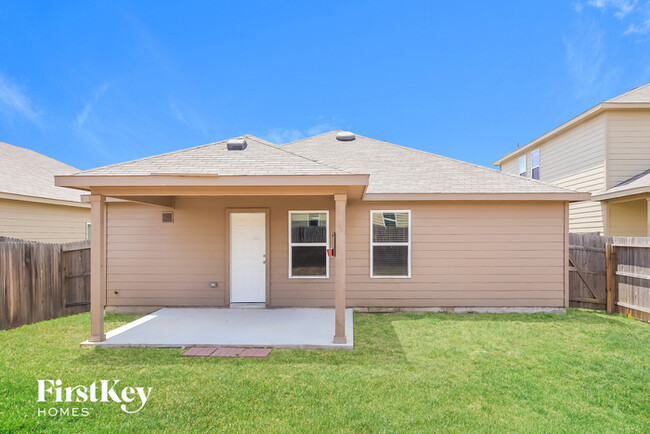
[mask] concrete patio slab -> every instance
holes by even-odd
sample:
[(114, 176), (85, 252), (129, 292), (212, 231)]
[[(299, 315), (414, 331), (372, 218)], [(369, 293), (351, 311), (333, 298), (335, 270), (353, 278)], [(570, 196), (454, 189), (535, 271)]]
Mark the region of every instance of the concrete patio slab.
[(334, 333), (334, 309), (320, 308), (237, 309), (219, 308), (163, 308), (128, 324), (106, 333), (106, 340), (101, 342), (84, 341), (80, 345), (106, 348), (121, 347), (247, 347), (297, 348), (310, 349), (353, 349), (353, 309), (346, 309), (346, 335), (348, 341), (344, 344), (334, 344), (332, 341)]

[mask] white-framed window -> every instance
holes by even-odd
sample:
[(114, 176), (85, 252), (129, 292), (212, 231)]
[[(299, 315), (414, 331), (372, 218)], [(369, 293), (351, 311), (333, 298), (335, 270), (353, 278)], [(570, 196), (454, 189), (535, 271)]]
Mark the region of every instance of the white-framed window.
[(329, 259), (327, 252), (329, 245), (329, 211), (289, 211), (289, 278), (329, 278)]
[(370, 210), (370, 278), (411, 278), (411, 210)]
[(531, 152), (531, 167), (532, 165), (531, 174), (533, 179), (539, 180), (540, 178), (540, 150), (538, 149)]
[(527, 162), (526, 155), (524, 155), (519, 158), (519, 175), (523, 177), (526, 177), (527, 167)]
[(86, 222), (85, 227), (85, 239), (89, 241), (91, 240), (91, 224), (90, 222)]

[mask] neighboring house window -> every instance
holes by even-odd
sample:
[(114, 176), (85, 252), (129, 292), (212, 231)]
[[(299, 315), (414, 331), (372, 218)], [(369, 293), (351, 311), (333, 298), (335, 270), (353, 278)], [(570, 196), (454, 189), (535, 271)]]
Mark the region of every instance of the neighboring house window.
[(526, 155), (519, 157), (519, 172), (520, 176), (525, 177), (526, 177), (526, 172), (527, 166)]
[(411, 243), (410, 226), (411, 214), (410, 210), (372, 210), (370, 214), (370, 223), (371, 227), (370, 234), (370, 276), (374, 278), (387, 278), (392, 277), (407, 278), (411, 276)]
[(540, 163), (539, 165), (540, 159), (540, 153), (539, 148), (531, 153), (532, 173), (532, 178), (538, 180), (540, 179)]
[(91, 240), (91, 223), (87, 221), (85, 229), (86, 231), (85, 239), (87, 240)]
[(329, 278), (329, 258), (327, 254), (329, 228), (328, 211), (289, 211), (289, 278)]

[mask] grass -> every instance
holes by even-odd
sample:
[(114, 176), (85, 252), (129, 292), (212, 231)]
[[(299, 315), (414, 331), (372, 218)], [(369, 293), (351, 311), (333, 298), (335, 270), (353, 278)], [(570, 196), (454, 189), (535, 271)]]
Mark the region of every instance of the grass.
[[(437, 431), (534, 431), (585, 432), (620, 431), (647, 432), (650, 428), (650, 325), (620, 316), (581, 310), (571, 310), (565, 315), (355, 314), (355, 351), (274, 350), (268, 359), (180, 358), (181, 349), (105, 349), (81, 348), (77, 345), (88, 336), (90, 327), (88, 314), (71, 316), (0, 332), (0, 430), (81, 432), (96, 431), (300, 431), (304, 432)], [(37, 379), (60, 379), (66, 387), (106, 379), (120, 379), (124, 385), (154, 387), (146, 405), (138, 414), (126, 414), (114, 403), (37, 403)], [(38, 416), (39, 407), (91, 407), (89, 417)], [(136, 316), (106, 315), (107, 330), (122, 325)]]

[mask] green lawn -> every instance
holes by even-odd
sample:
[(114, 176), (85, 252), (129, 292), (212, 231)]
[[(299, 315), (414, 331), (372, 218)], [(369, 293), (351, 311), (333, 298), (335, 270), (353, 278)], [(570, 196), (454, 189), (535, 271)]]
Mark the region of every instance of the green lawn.
[[(0, 431), (39, 430), (78, 432), (95, 430), (212, 431), (294, 431), (311, 432), (334, 431), (554, 431), (569, 432), (619, 431), (650, 432), (650, 325), (632, 319), (590, 311), (572, 310), (566, 315), (355, 314), (355, 351), (274, 350), (268, 359), (180, 358), (181, 349), (102, 349), (80, 348), (78, 344), (90, 333), (89, 316), (85, 313), (0, 332)], [(92, 381), (120, 379), (125, 385), (154, 387), (145, 406), (138, 414), (126, 414), (114, 403), (37, 403), (37, 379), (62, 379), (64, 386), (89, 385)], [(38, 408), (91, 407), (89, 417), (38, 416)], [(124, 315), (106, 315), (107, 330), (136, 318)]]

